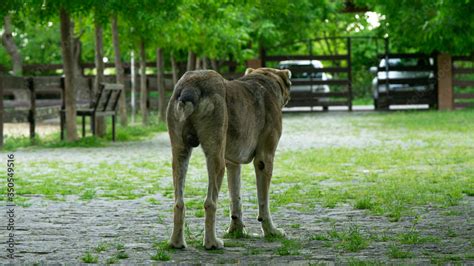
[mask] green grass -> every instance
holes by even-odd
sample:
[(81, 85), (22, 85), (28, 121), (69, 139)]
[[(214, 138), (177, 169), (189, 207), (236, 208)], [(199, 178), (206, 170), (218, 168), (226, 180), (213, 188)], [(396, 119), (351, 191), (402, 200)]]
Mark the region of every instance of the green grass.
[(155, 242), (153, 245), (156, 251), (151, 257), (152, 260), (159, 261), (167, 261), (171, 260), (172, 256), (172, 253), (174, 253), (174, 251), (170, 246), (168, 242), (169, 241), (164, 240), (160, 242)]
[[(111, 123), (107, 119), (108, 123), (106, 136), (103, 138), (93, 137), (89, 131), (86, 132), (87, 136), (83, 138), (81, 136), (81, 124), (78, 122), (78, 140), (70, 142), (60, 140), (59, 132), (41, 137), (37, 136), (32, 140), (28, 137), (24, 136), (18, 137), (5, 137), (3, 150), (8, 151), (14, 151), (21, 148), (31, 147), (40, 148), (94, 148), (107, 146), (112, 141), (112, 136)], [(142, 125), (139, 119), (138, 123), (124, 127), (117, 123), (116, 134), (116, 140), (117, 142), (142, 140), (150, 137), (159, 132), (163, 132), (167, 130), (166, 125), (158, 120), (156, 114), (151, 114), (149, 123), (146, 127)]]
[(310, 240), (325, 241), (329, 241), (330, 239), (328, 235), (324, 234), (315, 234), (310, 237)]
[(398, 246), (392, 244), (392, 245), (389, 246), (388, 253), (387, 255), (391, 258), (396, 259), (401, 259), (410, 258), (414, 257), (414, 254), (412, 252), (403, 250)]
[(97, 244), (99, 245), (94, 249), (96, 253), (100, 253), (106, 251), (110, 248), (110, 244), (106, 243), (99, 243), (101, 244)]
[(324, 241), (326, 242), (325, 246), (332, 246), (338, 249), (348, 252), (357, 252), (364, 249), (369, 246), (370, 239), (363, 234), (358, 226), (352, 225), (347, 228), (343, 228), (342, 230), (338, 230), (334, 224), (332, 229), (325, 233), (320, 233), (310, 236), (310, 240), (319, 241)]
[[(474, 196), (474, 133), (474, 110), (451, 112), (401, 112), (341, 115), (337, 120), (340, 125), (349, 126), (353, 130), (345, 134), (353, 135), (362, 130), (373, 133), (382, 141), (377, 145), (365, 147), (326, 147), (277, 152), (271, 189), (271, 207), (274, 211), (290, 204), (297, 210), (311, 213), (316, 206), (331, 208), (347, 204), (375, 215), (382, 215), (395, 222), (406, 216), (415, 215), (415, 207), (430, 205), (441, 208), (457, 205), (467, 195)], [(68, 195), (78, 195), (82, 201), (97, 198), (132, 199), (161, 193), (164, 197), (173, 198), (171, 163), (168, 157), (163, 159), (144, 158), (139, 161), (111, 161), (104, 160), (89, 164), (79, 163), (65, 163), (61, 160), (44, 160), (40, 158), (26, 165), (19, 163), (18, 172), (23, 178), (17, 179), (17, 202), (28, 203), (28, 195), (42, 195), (51, 200), (61, 200)], [(187, 185), (185, 191), (188, 213), (197, 217), (203, 217), (203, 202), (208, 180), (203, 153), (198, 148), (191, 159), (188, 176), (192, 178), (193, 185)], [(242, 170), (242, 188), (254, 191), (255, 179), (252, 166), (244, 166)], [(219, 208), (229, 209), (224, 196), (219, 202)], [(256, 205), (256, 196), (251, 196), (244, 199)], [(300, 119), (301, 115), (291, 115), (283, 119)], [(227, 187), (224, 183), (222, 193), (227, 194)], [(149, 203), (158, 204), (151, 199)], [(289, 129), (300, 131), (299, 128)]]
[(86, 252), (81, 258), (82, 262), (87, 263), (97, 263), (98, 261), (98, 256), (94, 255), (89, 252)]
[(276, 254), (282, 256), (295, 255), (299, 255), (302, 247), (301, 245), (301, 241), (300, 240), (286, 239), (282, 239), (281, 242), (281, 246), (276, 249)]
[(353, 105), (373, 105), (374, 101), (372, 98), (355, 98), (352, 102)]
[(301, 226), (301, 224), (297, 223), (295, 224), (291, 224), (290, 227), (294, 229), (299, 229)]
[(125, 245), (122, 243), (116, 243), (115, 247), (117, 251), (125, 250)]
[(331, 231), (328, 232), (328, 235), (331, 239), (336, 241), (335, 246), (337, 248), (342, 249), (349, 252), (357, 252), (364, 249), (368, 246), (369, 242), (368, 238), (365, 237), (360, 230), (356, 225), (351, 225), (350, 227), (343, 230), (339, 231), (334, 227)]
[[(465, 195), (474, 195), (474, 137), (465, 133), (474, 131), (473, 123), (466, 123), (474, 119), (474, 111), (463, 112), (411, 112), (367, 115), (355, 118), (351, 121), (354, 126), (372, 131), (387, 141), (420, 141), (424, 145), (383, 144), (379, 146), (363, 148), (352, 148), (342, 147), (309, 149), (290, 152), (283, 152), (277, 155), (273, 184), (286, 184), (288, 188), (275, 190), (272, 195), (273, 207), (298, 203), (302, 209), (310, 210), (317, 204), (331, 208), (343, 203), (350, 203), (357, 209), (366, 209), (374, 214), (387, 216), (391, 221), (397, 221), (403, 216), (412, 214), (411, 207), (424, 205), (432, 203), (441, 207), (455, 206)], [(320, 182), (328, 182), (335, 184), (330, 186), (322, 186)]]
[(127, 259), (129, 256), (125, 251), (121, 250), (117, 252), (116, 257), (116, 258), (120, 260), (121, 259)]
[(429, 243), (440, 242), (439, 238), (438, 238), (431, 236), (422, 236), (420, 232), (416, 230), (410, 230), (409, 232), (398, 234), (398, 238), (401, 244), (416, 244)]
[(251, 238), (251, 237), (248, 233), (240, 231), (236, 231), (232, 232), (227, 232), (224, 234), (224, 238), (229, 239), (238, 239)]
[(108, 258), (107, 259), (105, 264), (107, 265), (116, 264), (117, 264), (119, 260), (118, 261), (117, 257), (113, 256)]

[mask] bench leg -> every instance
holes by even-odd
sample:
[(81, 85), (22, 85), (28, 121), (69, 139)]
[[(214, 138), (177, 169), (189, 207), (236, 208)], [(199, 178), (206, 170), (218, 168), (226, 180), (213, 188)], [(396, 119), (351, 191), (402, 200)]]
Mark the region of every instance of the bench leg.
[(115, 115), (112, 115), (112, 139), (114, 143), (115, 141), (115, 127), (116, 119)]
[(86, 116), (82, 115), (82, 136), (84, 139), (85, 135), (85, 117)]
[(95, 115), (92, 115), (91, 118), (91, 127), (92, 135), (95, 136)]

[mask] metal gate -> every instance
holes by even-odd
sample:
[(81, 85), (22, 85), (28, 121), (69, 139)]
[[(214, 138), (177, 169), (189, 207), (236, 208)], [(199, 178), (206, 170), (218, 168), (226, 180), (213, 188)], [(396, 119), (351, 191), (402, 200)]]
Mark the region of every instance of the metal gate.
[(380, 63), (377, 69), (377, 81), (376, 88), (374, 92), (374, 103), (375, 109), (388, 109), (390, 105), (418, 105), (422, 104), (427, 105), (431, 108), (437, 107), (437, 69), (436, 56), (432, 55), (419, 54), (415, 53), (411, 54), (392, 53), (388, 53), (380, 56)]

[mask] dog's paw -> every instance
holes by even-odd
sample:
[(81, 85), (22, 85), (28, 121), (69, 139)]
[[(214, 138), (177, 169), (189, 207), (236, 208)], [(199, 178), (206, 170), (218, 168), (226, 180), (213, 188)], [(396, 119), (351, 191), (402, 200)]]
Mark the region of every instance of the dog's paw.
[(264, 237), (268, 238), (279, 237), (285, 237), (286, 235), (285, 231), (282, 229), (274, 227), (269, 227), (271, 228), (265, 228), (263, 229)]
[(186, 241), (183, 239), (175, 239), (171, 238), (169, 242), (169, 246), (172, 248), (179, 249), (183, 249), (187, 247)]
[(204, 241), (204, 245), (205, 249), (209, 250), (214, 249), (222, 249), (224, 248), (224, 244), (223, 240), (222, 240), (218, 238), (210, 239), (206, 239), (205, 237)]

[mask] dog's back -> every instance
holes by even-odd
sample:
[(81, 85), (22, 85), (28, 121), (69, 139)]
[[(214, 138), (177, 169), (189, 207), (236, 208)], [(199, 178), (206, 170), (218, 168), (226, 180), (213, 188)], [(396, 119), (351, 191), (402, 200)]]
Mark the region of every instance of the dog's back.
[(211, 70), (189, 71), (178, 81), (168, 107), (168, 127), (174, 132), (169, 132), (181, 139), (184, 145), (196, 147), (206, 138), (210, 138), (215, 130), (223, 130), (226, 137), (226, 159), (241, 163), (247, 163), (251, 161), (260, 135), (265, 127), (281, 127), (281, 91), (278, 81), (264, 75), (248, 75), (233, 81), (228, 81), (216, 72)]

